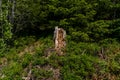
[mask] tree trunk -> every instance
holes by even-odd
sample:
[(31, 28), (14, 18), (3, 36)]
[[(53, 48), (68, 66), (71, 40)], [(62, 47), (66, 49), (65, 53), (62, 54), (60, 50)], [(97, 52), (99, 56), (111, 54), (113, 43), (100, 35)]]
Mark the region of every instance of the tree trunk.
[(11, 0), (13, 1), (12, 4), (12, 16), (11, 21), (13, 25), (14, 23), (15, 11), (15, 7), (16, 1), (15, 0)]
[(66, 44), (65, 38), (66, 36), (66, 31), (65, 30), (61, 28), (55, 27), (54, 35), (54, 39), (55, 49), (56, 50), (58, 54), (62, 54), (63, 52), (61, 51), (65, 48)]
[(8, 0), (8, 4), (9, 3), (13, 5), (10, 5), (8, 9), (9, 9), (8, 16), (9, 14), (8, 18), (9, 16), (9, 20), (11, 24), (14, 24), (15, 10), (16, 1), (14, 0)]

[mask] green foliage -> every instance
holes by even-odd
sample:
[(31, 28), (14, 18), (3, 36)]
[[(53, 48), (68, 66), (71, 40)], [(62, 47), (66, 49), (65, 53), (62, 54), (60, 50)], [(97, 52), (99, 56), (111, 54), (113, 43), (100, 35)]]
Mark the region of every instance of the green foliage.
[(31, 63), (31, 62), (33, 58), (32, 55), (28, 54), (25, 54), (23, 57), (22, 61), (21, 59), (22, 67), (25, 68)]
[[(20, 58), (19, 57), (17, 53), (16, 55), (16, 49), (13, 48), (8, 51), (10, 52), (5, 52), (7, 53), (3, 55), (7, 58), (8, 61), (14, 60), (15, 61), (19, 61)], [(8, 54), (9, 54), (9, 55), (8, 56)]]
[[(6, 0), (2, 0), (2, 6), (1, 10), (2, 14), (0, 18), (0, 44), (0, 63), (2, 67), (0, 73), (4, 75), (3, 80), (21, 80), (25, 73), (26, 77), (28, 71), (23, 71), (26, 70), (32, 69), (32, 75), (35, 80), (48, 79), (53, 79), (54, 74), (52, 70), (48, 68), (59, 69), (60, 71), (60, 79), (65, 80), (97, 80), (95, 79), (102, 80), (120, 80), (120, 45), (119, 41), (120, 35), (120, 1), (118, 0), (89, 0), (43, 0), (16, 0), (14, 22), (10, 23), (9, 19), (11, 14), (12, 5)], [(67, 33), (67, 45), (63, 56), (58, 56), (56, 52), (51, 53), (51, 56), (48, 58), (45, 57), (45, 50), (50, 48), (54, 48), (54, 42), (52, 38), (53, 31), (55, 26), (61, 27), (65, 29)], [(21, 55), (20, 52), (26, 47), (33, 46), (37, 45), (33, 51), (33, 54), (29, 54), (29, 51)], [(14, 33), (11, 32), (11, 28), (12, 29)], [(11, 43), (13, 39), (13, 44)], [(2, 80), (2, 75), (0, 75)], [(2, 53), (7, 53), (5, 54), (1, 54)]]
[(58, 57), (57, 53), (52, 53), (52, 54), (48, 60), (49, 63), (47, 63), (55, 68), (58, 68), (59, 66), (59, 55)]
[(21, 46), (28, 45), (34, 42), (35, 42), (35, 37), (33, 36), (26, 36), (28, 37), (24, 37), (16, 38), (18, 39), (14, 40), (13, 44), (15, 44), (13, 45), (17, 47), (16, 48)]
[[(83, 43), (85, 42), (76, 43), (72, 41), (68, 43), (66, 51), (68, 55), (73, 55), (71, 53), (78, 55), (82, 54), (86, 54), (95, 55), (97, 51), (101, 50), (100, 49), (100, 45), (99, 47), (98, 44), (94, 43)], [(72, 46), (74, 47), (71, 47)]]
[[(89, 36), (93, 39), (91, 40), (95, 40), (96, 42), (104, 39), (105, 38), (107, 38), (107, 34), (108, 36), (109, 34), (109, 28), (110, 24), (109, 26), (110, 22), (109, 21), (99, 20), (100, 21), (96, 21), (89, 24), (88, 31)], [(90, 33), (89, 31), (90, 29)], [(105, 36), (105, 35), (106, 35), (106, 36)]]
[[(65, 80), (75, 80), (73, 79), (81, 80), (85, 79), (89, 80), (94, 79), (95, 76), (95, 74), (97, 79), (108, 79), (113, 76), (117, 78), (114, 79), (119, 79), (120, 75), (120, 66), (119, 57), (120, 55), (119, 50), (120, 46), (119, 44), (114, 42), (114, 41), (110, 43), (107, 43), (106, 40), (100, 43), (101, 44), (93, 43), (89, 43), (81, 42), (77, 43), (73, 41), (70, 40), (68, 41), (66, 49), (64, 53), (66, 55), (62, 56), (58, 56), (57, 53), (51, 53), (52, 55), (48, 58), (47, 59), (44, 55), (44, 50), (47, 48), (51, 47), (52, 44), (53, 46), (52, 40), (51, 42), (50, 38), (44, 38), (39, 39), (41, 42), (39, 48), (37, 48), (35, 53), (33, 54), (26, 53), (21, 56), (18, 55), (15, 48), (11, 49), (8, 54), (7, 53), (4, 57), (9, 61), (7, 61), (7, 65), (2, 69), (2, 74), (6, 75), (5, 76), (2, 80), (9, 79), (21, 80), (22, 77), (27, 75), (28, 72), (23, 71), (25, 70), (29, 70), (31, 65), (32, 75), (34, 79), (53, 79), (53, 75), (55, 75), (52, 70), (56, 69), (60, 69), (60, 79)], [(104, 48), (104, 49), (103, 53), (100, 53), (102, 48)], [(104, 58), (98, 55), (101, 54)], [(2, 60), (1, 63), (2, 64), (3, 64)], [(26, 45), (25, 43), (24, 45)], [(14, 75), (14, 79), (13, 77)], [(29, 37), (28, 38), (29, 40)]]
[(1, 42), (0, 49), (1, 49), (0, 53), (5, 53), (5, 49), (8, 44), (8, 43), (12, 37), (12, 35), (13, 35), (11, 31), (12, 27), (12, 25), (9, 21), (7, 17), (8, 15), (8, 13), (9, 9), (8, 11), (9, 6), (9, 2), (2, 1), (4, 2), (2, 3), (1, 3), (0, 7), (1, 5), (0, 10), (0, 28), (1, 26), (0, 31), (1, 36), (0, 39), (0, 44)]
[[(119, 72), (120, 74), (119, 70), (119, 66), (120, 64), (118, 59), (119, 59), (118, 57), (120, 53), (119, 52), (119, 43), (116, 43), (116, 41), (111, 41), (111, 43), (109, 43), (105, 42), (100, 45), (99, 45), (95, 43), (79, 43), (75, 44), (77, 43), (71, 41), (70, 43), (69, 41), (67, 48), (66, 52), (67, 52), (65, 57), (58, 58), (60, 59), (59, 63), (62, 67), (62, 79), (64, 80), (68, 79), (66, 80), (72, 79), (70, 80), (76, 79), (80, 80), (85, 79), (93, 79), (93, 76), (96, 75), (97, 75), (96, 79), (109, 79), (108, 74), (115, 76), (116, 76), (116, 79), (119, 79)], [(101, 52), (101, 48), (103, 48), (104, 49), (102, 53)], [(81, 71), (77, 73), (80, 73), (78, 74), (80, 75), (74, 74), (78, 72), (77, 71)], [(105, 59), (101, 59), (101, 56), (103, 56), (104, 58)], [(118, 74), (118, 75), (116, 74), (117, 72)], [(99, 54), (101, 55), (100, 57)], [(89, 72), (90, 70), (90, 74)]]
[(47, 60), (42, 57), (37, 58), (39, 57), (35, 57), (35, 58), (32, 62), (34, 66), (37, 65), (43, 66), (47, 64), (48, 64), (48, 60)]
[(65, 59), (63, 61), (64, 65), (63, 63), (62, 72), (62, 76), (63, 80), (71, 80), (75, 79), (80, 80), (90, 78), (90, 77), (94, 72), (94, 68), (93, 64), (94, 62), (94, 58), (92, 58), (92, 56), (83, 55), (79, 56), (77, 55), (73, 55), (71, 56), (69, 58), (69, 56)]
[(12, 63), (7, 66), (5, 68), (4, 66), (3, 73), (5, 76), (3, 79), (4, 80), (9, 80), (7, 79), (12, 80), (14, 79), (15, 80), (15, 79), (20, 80), (21, 78), (20, 73), (21, 75), (22, 67), (19, 63), (15, 62), (10, 62)]
[(5, 46), (7, 45), (4, 44), (4, 40), (2, 39), (0, 39), (0, 57), (5, 50)]
[[(72, 40), (79, 42), (79, 41), (83, 41), (88, 42), (95, 41), (97, 42), (107, 38), (118, 38), (119, 40), (119, 17), (120, 19), (119, 10), (120, 12), (119, 7), (120, 2), (119, 1), (101, 0), (100, 1), (94, 0), (93, 1), (87, 0), (78, 0), (74, 1), (72, 0), (60, 1), (56, 0), (44, 1), (35, 0), (37, 1), (21, 0), (22, 1), (17, 0), (16, 3), (16, 12), (15, 10), (16, 16), (15, 20), (16, 22), (14, 25), (15, 31), (19, 33), (19, 32), (23, 31), (25, 33), (21, 33), (22, 35), (29, 34), (30, 34), (29, 32), (36, 32), (40, 30), (45, 30), (52, 29), (57, 25), (64, 28), (71, 37)], [(44, 33), (42, 36), (43, 36), (46, 34)], [(26, 32), (27, 29), (28, 32)]]
[(1, 25), (3, 33), (2, 34), (5, 41), (11, 39), (12, 37), (12, 31), (11, 33), (12, 26), (8, 19), (7, 18), (8, 13), (9, 9), (8, 11), (9, 6), (9, 2), (7, 2), (2, 5), (3, 10), (2, 8), (2, 12), (1, 15), (2, 13), (1, 18)]
[(71, 39), (77, 42), (82, 41), (86, 41), (84, 42), (90, 41), (90, 38), (88, 34), (84, 32), (80, 31), (79, 32), (76, 28), (76, 30), (72, 28), (71, 27), (70, 32), (71, 36), (70, 37)]
[(47, 79), (51, 77), (52, 78), (53, 73), (51, 72), (53, 71), (41, 69), (33, 69), (33, 76), (34, 76), (36, 80)]

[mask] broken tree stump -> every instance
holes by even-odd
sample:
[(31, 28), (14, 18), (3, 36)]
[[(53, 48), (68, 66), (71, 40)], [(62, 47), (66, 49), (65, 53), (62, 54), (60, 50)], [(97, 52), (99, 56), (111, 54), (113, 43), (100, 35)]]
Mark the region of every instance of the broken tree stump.
[(63, 51), (61, 50), (65, 49), (66, 43), (66, 38), (65, 40), (66, 36), (66, 31), (62, 28), (58, 28), (58, 26), (55, 27), (54, 35), (54, 39), (55, 49), (58, 54), (59, 55), (63, 55)]

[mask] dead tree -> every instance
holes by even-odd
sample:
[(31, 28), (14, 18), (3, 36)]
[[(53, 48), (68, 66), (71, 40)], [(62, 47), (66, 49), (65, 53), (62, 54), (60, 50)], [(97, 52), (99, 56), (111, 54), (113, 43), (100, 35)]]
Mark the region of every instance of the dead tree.
[(54, 39), (55, 49), (58, 54), (62, 54), (63, 52), (61, 51), (65, 48), (66, 44), (66, 38), (65, 40), (66, 36), (66, 31), (62, 28), (58, 28), (58, 26), (55, 27), (54, 35)]

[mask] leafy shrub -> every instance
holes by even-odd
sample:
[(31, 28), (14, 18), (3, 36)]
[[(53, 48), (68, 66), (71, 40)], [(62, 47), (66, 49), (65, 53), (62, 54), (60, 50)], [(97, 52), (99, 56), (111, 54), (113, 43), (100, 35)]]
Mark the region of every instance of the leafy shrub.
[[(67, 46), (66, 53), (71, 55), (74, 54), (78, 55), (83, 54), (87, 54), (85, 53), (92, 55), (96, 55), (97, 51), (101, 50), (100, 49), (100, 46), (98, 44), (94, 43), (86, 43), (82, 42), (76, 43), (72, 41), (70, 42), (69, 42)], [(72, 46), (72, 47), (71, 48), (71, 46)]]
[(75, 79), (80, 80), (88, 78), (90, 78), (92, 74), (93, 74), (95, 70), (94, 69), (93, 62), (94, 64), (94, 58), (92, 56), (84, 55), (78, 56), (73, 54), (72, 56), (64, 57), (65, 59), (61, 61), (63, 62), (62, 65), (63, 63), (62, 69), (61, 73), (62, 71), (62, 80), (74, 80)]
[(17, 47), (22, 46), (22, 48), (25, 44), (26, 45), (33, 43), (35, 41), (35, 37), (33, 36), (30, 36), (26, 37), (21, 37), (15, 40), (14, 41), (14, 46)]
[(34, 79), (36, 80), (47, 79), (52, 77), (53, 75), (52, 71), (43, 69), (36, 69), (38, 68), (32, 70)]
[(48, 62), (48, 60), (44, 59), (46, 58), (40, 57), (39, 58), (37, 57), (38, 58), (35, 57), (32, 62), (33, 66), (38, 65), (43, 66), (47, 64)]
[(25, 54), (22, 58), (22, 59), (21, 63), (23, 68), (27, 67), (31, 62), (33, 58), (31, 54)]
[(8, 66), (4, 67), (2, 71), (5, 76), (3, 79), (4, 80), (17, 80), (15, 79), (20, 80), (21, 80), (22, 76), (21, 78), (22, 68), (22, 67), (19, 63), (15, 62), (11, 62)]

